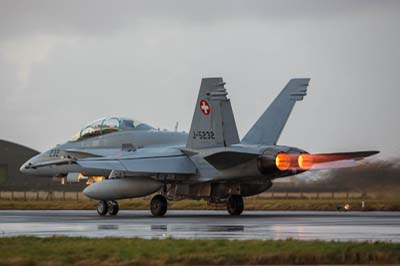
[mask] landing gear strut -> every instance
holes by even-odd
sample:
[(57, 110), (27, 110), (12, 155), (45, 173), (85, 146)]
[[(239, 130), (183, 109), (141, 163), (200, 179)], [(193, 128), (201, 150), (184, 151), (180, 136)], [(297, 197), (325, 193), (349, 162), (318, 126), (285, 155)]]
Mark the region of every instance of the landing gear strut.
[(97, 213), (101, 216), (105, 216), (107, 213), (111, 216), (113, 216), (117, 214), (119, 210), (119, 206), (117, 201), (112, 200), (106, 201), (102, 200), (97, 202)]
[(228, 198), (227, 205), (227, 211), (228, 211), (230, 215), (240, 215), (243, 211), (244, 207), (243, 198), (241, 195), (232, 195)]
[(152, 199), (150, 205), (150, 209), (153, 216), (164, 216), (167, 211), (167, 202), (166, 198), (162, 195), (155, 195)]

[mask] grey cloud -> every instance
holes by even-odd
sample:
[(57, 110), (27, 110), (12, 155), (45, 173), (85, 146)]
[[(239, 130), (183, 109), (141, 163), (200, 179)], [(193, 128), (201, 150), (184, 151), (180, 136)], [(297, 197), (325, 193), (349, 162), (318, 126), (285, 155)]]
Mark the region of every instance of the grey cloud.
[[(223, 76), (226, 81), (241, 137), (291, 77), (312, 77), (308, 96), (296, 106), (279, 143), (301, 147), (313, 152), (345, 151), (359, 149), (381, 149), (384, 156), (398, 155), (400, 151), (398, 116), (400, 112), (398, 101), (400, 94), (397, 78), (400, 67), (400, 39), (399, 24), (400, 10), (398, 1), (280, 1), (142, 1), (84, 1), (0, 1), (0, 137), (18, 142), (43, 150), (67, 139), (84, 124), (99, 117), (114, 114), (133, 117), (162, 128), (171, 128), (179, 120), (181, 129), (189, 129), (200, 80), (203, 76)], [(22, 66), (29, 70), (29, 77), (23, 85), (18, 75)], [(43, 53), (43, 58), (36, 58), (38, 53)]]
[(339, 17), (343, 15), (366, 12), (379, 12), (399, 7), (399, 3), (395, 1), (350, 1), (346, 0), (334, 1), (317, 1), (313, 0), (293, 1), (288, 0), (274, 1), (244, 1), (240, 0), (228, 1), (213, 1), (209, 0), (203, 1), (130, 1), (126, 0), (122, 1), (93, 0), (89, 1), (57, 1), (47, 0), (35, 1), (23, 0), (19, 1), (3, 0), (0, 4), (0, 38), (14, 38), (18, 35), (47, 33), (54, 34), (72, 34), (81, 33), (89, 36), (117, 32), (130, 25), (140, 24), (142, 19), (149, 21), (155, 20), (160, 21), (174, 21), (181, 23), (211, 24), (223, 21), (235, 21), (243, 19), (273, 19), (280, 18), (282, 24), (289, 20), (313, 18), (317, 17), (321, 19), (334, 16)]

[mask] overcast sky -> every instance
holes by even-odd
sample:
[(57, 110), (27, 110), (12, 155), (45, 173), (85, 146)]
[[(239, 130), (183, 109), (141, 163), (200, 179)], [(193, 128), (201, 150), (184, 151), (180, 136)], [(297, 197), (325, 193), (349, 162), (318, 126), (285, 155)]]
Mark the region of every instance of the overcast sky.
[(311, 152), (322, 152), (379, 149), (384, 157), (400, 156), (400, 81), (400, 1), (281, 1), (53, 1), (0, 1), (0, 138), (17, 142), (42, 151), (67, 140), (85, 124), (100, 117), (111, 115), (131, 117), (161, 128), (173, 129), (175, 122), (179, 120), (179, 130), (189, 130), (201, 78), (209, 76), (223, 76), (231, 99), (241, 138), (291, 77), (311, 77), (308, 96), (296, 105), (279, 143), (301, 147)]

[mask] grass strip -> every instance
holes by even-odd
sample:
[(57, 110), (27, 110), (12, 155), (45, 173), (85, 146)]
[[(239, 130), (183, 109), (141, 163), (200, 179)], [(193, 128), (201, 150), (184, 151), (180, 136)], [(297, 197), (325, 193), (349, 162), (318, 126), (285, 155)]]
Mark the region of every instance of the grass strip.
[(10, 238), (0, 238), (0, 265), (94, 265), (98, 266), (105, 265), (227, 265), (298, 264), (400, 264), (400, 244), (377, 242), (372, 243), (307, 241), (289, 240), (246, 241), (230, 240), (176, 240), (172, 239), (154, 240), (114, 238), (93, 239), (87, 238), (52, 237), (48, 238), (25, 237), (14, 237)]
[[(343, 206), (349, 204), (351, 210), (360, 211), (362, 199), (350, 199), (348, 200), (342, 199), (266, 199), (249, 198), (245, 200), (245, 210), (299, 210), (322, 211), (335, 211), (338, 205)], [(26, 201), (16, 200), (12, 201), (6, 200), (0, 200), (0, 210), (94, 210), (97, 201), (89, 200), (84, 200), (76, 201), (72, 200), (62, 201)], [(373, 199), (369, 200), (365, 200), (365, 211), (400, 211), (400, 199), (382, 199), (380, 200)], [(178, 210), (202, 210), (225, 209), (224, 206), (217, 207), (207, 205), (206, 201), (183, 200), (181, 201), (173, 201), (169, 202), (169, 209)], [(119, 201), (121, 209), (130, 210), (148, 210), (150, 201), (146, 199), (131, 199)]]

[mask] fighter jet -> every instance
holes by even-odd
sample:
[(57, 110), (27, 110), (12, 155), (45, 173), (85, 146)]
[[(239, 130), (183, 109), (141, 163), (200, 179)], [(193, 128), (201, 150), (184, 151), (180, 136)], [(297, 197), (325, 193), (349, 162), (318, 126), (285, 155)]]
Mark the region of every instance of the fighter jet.
[(97, 120), (84, 127), (69, 141), (34, 157), (22, 165), (21, 172), (42, 176), (64, 176), (70, 181), (75, 181), (82, 176), (103, 176), (104, 181), (94, 183), (85, 188), (83, 192), (89, 198), (98, 200), (97, 211), (99, 215), (117, 215), (119, 208), (118, 199), (141, 197), (153, 194), (150, 204), (151, 213), (155, 216), (163, 216), (167, 213), (168, 200), (192, 199), (197, 200), (204, 199), (210, 204), (225, 204), (230, 215), (240, 215), (244, 208), (243, 197), (251, 196), (264, 192), (270, 188), (274, 179), (295, 175), (312, 170), (355, 166), (358, 160), (378, 153), (378, 151), (371, 151), (313, 154), (296, 147), (276, 144), (296, 102), (301, 101), (306, 94), (310, 79), (291, 79), (284, 88), (244, 137), (240, 140), (227, 91), (222, 78), (203, 78), (202, 80), (189, 133), (160, 130), (132, 119), (113, 117)]

